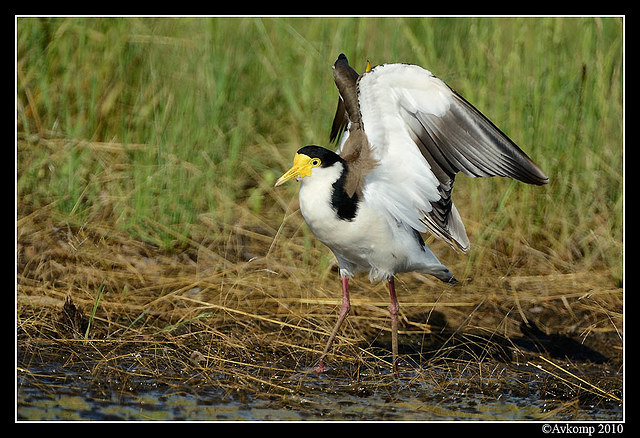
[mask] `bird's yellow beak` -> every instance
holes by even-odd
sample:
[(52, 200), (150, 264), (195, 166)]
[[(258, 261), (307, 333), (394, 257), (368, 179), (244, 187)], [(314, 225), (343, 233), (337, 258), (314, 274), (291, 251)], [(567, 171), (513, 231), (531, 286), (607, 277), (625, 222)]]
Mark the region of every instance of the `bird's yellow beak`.
[(292, 179), (298, 177), (302, 178), (311, 175), (311, 168), (314, 167), (312, 163), (313, 161), (310, 157), (304, 154), (296, 154), (294, 158), (293, 166), (275, 182), (275, 187), (279, 186)]

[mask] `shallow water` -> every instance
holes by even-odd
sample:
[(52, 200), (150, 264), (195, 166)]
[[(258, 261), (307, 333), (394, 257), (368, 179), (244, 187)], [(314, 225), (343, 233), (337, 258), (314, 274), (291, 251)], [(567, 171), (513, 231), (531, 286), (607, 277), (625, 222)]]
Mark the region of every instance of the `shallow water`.
[(69, 368), (60, 363), (26, 369), (17, 368), (17, 420), (33, 421), (48, 420), (68, 421), (77, 420), (125, 421), (130, 420), (150, 420), (173, 421), (189, 420), (208, 421), (230, 421), (272, 420), (285, 421), (353, 420), (364, 421), (409, 420), (413, 421), (486, 420), (526, 421), (531, 420), (577, 420), (622, 421), (622, 404), (605, 399), (592, 404), (571, 400), (544, 400), (534, 387), (524, 396), (508, 391), (496, 393), (490, 378), (478, 388), (466, 386), (463, 379), (444, 394), (425, 379), (415, 379), (413, 374), (402, 375), (398, 381), (382, 376), (389, 384), (379, 385), (380, 376), (363, 375), (357, 383), (328, 374), (320, 376), (301, 374), (273, 378), (277, 386), (293, 388), (292, 392), (287, 394), (259, 393), (196, 382), (192, 386), (184, 382), (174, 384), (158, 383), (157, 379), (133, 378), (129, 380), (97, 381), (92, 376), (89, 369)]

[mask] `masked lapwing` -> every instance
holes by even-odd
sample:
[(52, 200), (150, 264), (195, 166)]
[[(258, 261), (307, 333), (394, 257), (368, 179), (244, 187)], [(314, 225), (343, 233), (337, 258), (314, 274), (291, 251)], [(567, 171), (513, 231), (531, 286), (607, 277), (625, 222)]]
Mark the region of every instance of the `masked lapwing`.
[(276, 187), (294, 178), (300, 182), (299, 193), (300, 211), (313, 234), (333, 252), (338, 262), (342, 285), (342, 303), (337, 321), (314, 371), (325, 371), (325, 360), (334, 339), (350, 310), (349, 279), (359, 272), (368, 270), (370, 281), (386, 280), (389, 288), (392, 341), (392, 371), (398, 375), (398, 304), (394, 284), (394, 275), (404, 272), (418, 272), (432, 275), (444, 282), (454, 284), (456, 280), (448, 268), (441, 263), (425, 243), (421, 234), (428, 232), (465, 254), (469, 248), (469, 241), (462, 220), (451, 198), (455, 176), (459, 171), (471, 177), (497, 176), (508, 177), (530, 184), (542, 185), (548, 183), (548, 178), (521, 149), (479, 111), (436, 76), (419, 66), (399, 63), (369, 66), (361, 76), (349, 65), (345, 54), (340, 54), (333, 67), (333, 74), (340, 96), (330, 138), (339, 142), (337, 153), (319, 146), (305, 146), (297, 151), (291, 168), (276, 181)]

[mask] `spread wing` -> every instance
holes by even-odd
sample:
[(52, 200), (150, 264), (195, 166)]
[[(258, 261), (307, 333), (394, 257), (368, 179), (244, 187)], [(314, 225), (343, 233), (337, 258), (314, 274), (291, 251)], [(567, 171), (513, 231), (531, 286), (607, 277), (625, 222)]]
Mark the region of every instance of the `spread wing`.
[(339, 145), (344, 142), (343, 133), (348, 132), (350, 119), (359, 119), (359, 115), (357, 93), (357, 88), (356, 86), (359, 75), (349, 64), (345, 55), (341, 53), (333, 66), (334, 74), (334, 80), (339, 91), (339, 98), (335, 116), (333, 121), (329, 138), (331, 142), (337, 142)]
[(358, 79), (358, 99), (362, 123), (374, 157), (379, 165), (366, 175), (363, 195), (369, 204), (389, 215), (389, 219), (401, 222), (421, 232), (429, 231), (466, 253), (469, 243), (463, 224), (451, 198), (456, 172), (462, 172), (472, 177), (489, 176), (510, 177), (529, 184), (545, 184), (549, 179), (523, 151), (482, 114), (463, 98), (430, 72), (418, 66), (405, 64), (387, 64), (378, 66)]

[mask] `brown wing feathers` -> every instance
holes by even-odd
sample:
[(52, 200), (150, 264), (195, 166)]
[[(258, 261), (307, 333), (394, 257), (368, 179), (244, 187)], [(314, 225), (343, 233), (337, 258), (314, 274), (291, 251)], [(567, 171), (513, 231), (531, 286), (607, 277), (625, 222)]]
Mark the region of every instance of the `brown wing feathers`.
[(350, 121), (349, 136), (342, 147), (340, 153), (341, 157), (347, 162), (348, 168), (345, 184), (345, 190), (350, 197), (355, 193), (361, 195), (364, 182), (364, 176), (376, 166), (376, 162), (372, 157), (367, 137), (362, 126), (358, 99), (357, 82), (359, 75), (354, 69), (350, 67), (345, 54), (340, 54), (333, 68), (334, 80), (340, 93), (340, 98), (331, 133), (331, 140), (339, 137)]

